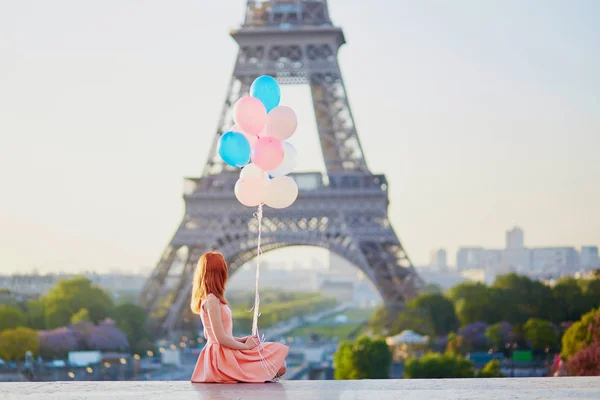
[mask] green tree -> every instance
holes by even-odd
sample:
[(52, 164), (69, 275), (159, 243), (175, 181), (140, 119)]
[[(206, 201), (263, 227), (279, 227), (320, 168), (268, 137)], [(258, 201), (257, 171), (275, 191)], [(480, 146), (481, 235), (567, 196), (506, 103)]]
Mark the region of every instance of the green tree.
[(384, 379), (389, 378), (389, 371), (392, 359), (392, 354), (384, 339), (372, 339), (367, 336), (362, 336), (354, 342), (346, 341), (341, 341), (338, 350), (334, 355), (335, 371), (335, 380)]
[(568, 359), (575, 355), (579, 351), (588, 346), (596, 342), (600, 341), (600, 308), (597, 308), (583, 315), (580, 320), (571, 325), (564, 334), (562, 340), (562, 356)]
[(0, 332), (9, 329), (13, 329), (23, 324), (25, 320), (24, 314), (18, 309), (13, 307), (5, 306), (0, 306)]
[(473, 378), (475, 375), (474, 367), (472, 362), (454, 354), (449, 354), (429, 353), (420, 358), (408, 360), (405, 366), (405, 377), (411, 379), (422, 379), (427, 378), (434, 379), (457, 378)]
[(587, 300), (584, 296), (581, 285), (579, 283), (575, 278), (569, 277), (565, 277), (558, 281), (556, 285), (552, 288), (552, 292), (554, 300), (554, 308), (553, 319), (556, 322), (571, 321), (576, 321), (586, 312)]
[(512, 273), (497, 277), (491, 288), (496, 290), (495, 295), (496, 304), (503, 304), (495, 310), (500, 314), (501, 320), (507, 321), (513, 324), (523, 324), (530, 318), (550, 319), (553, 306), (553, 302), (552, 289), (545, 285), (541, 282), (532, 280), (528, 277)]
[(582, 286), (582, 290), (584, 294), (585, 310), (586, 312), (590, 310), (600, 306), (600, 276), (595, 278), (587, 280), (580, 280), (580, 285)]
[(446, 347), (446, 352), (449, 354), (460, 355), (464, 355), (472, 350), (466, 340), (461, 336), (451, 332), (448, 336), (448, 339)]
[(426, 283), (424, 290), (425, 293), (439, 294), (443, 294), (443, 289), (440, 285), (433, 283)]
[(558, 342), (558, 337), (555, 326), (549, 321), (533, 318), (532, 318), (527, 321), (523, 327), (525, 339), (530, 343), (533, 350), (536, 351), (543, 351), (547, 348), (551, 349), (555, 348)]
[(484, 367), (477, 375), (477, 377), (482, 378), (494, 378), (505, 377), (501, 372), (501, 368), (499, 360), (495, 359), (488, 362)]
[(112, 314), (117, 326), (122, 332), (126, 334), (131, 347), (132, 352), (137, 353), (143, 353), (148, 350), (153, 348), (147, 344), (152, 342), (153, 338), (147, 326), (147, 315), (144, 309), (132, 303), (125, 303), (115, 307)]
[(497, 322), (498, 320), (496, 316), (498, 308), (497, 304), (492, 303), (494, 300), (490, 290), (486, 285), (479, 283), (466, 282), (457, 285), (449, 291), (449, 298), (454, 302), (456, 314), (460, 322), (461, 326), (465, 326), (471, 323), (480, 322)]
[(394, 323), (398, 317), (398, 313), (391, 310), (384, 306), (377, 309), (373, 314), (369, 320), (368, 324), (371, 331), (377, 334), (386, 335), (390, 335)]
[(0, 358), (9, 361), (15, 360), (20, 360), (24, 358), (27, 351), (31, 351), (33, 354), (37, 354), (39, 350), (39, 339), (38, 332), (29, 328), (20, 327), (13, 329), (8, 329), (0, 332)]
[(412, 330), (420, 334), (430, 336), (434, 334), (434, 330), (430, 314), (426, 310), (408, 307), (405, 310), (397, 314), (397, 318), (394, 322), (390, 331), (391, 336), (397, 334), (405, 330)]
[(86, 278), (82, 277), (79, 277), (68, 280), (61, 280), (49, 291), (44, 300), (46, 323), (46, 329), (52, 329), (67, 325), (70, 321), (73, 314), (84, 308), (88, 310), (90, 320), (96, 324), (109, 316), (113, 306), (112, 300), (106, 292)]
[(45, 309), (44, 304), (43, 299), (36, 299), (27, 301), (25, 305), (25, 316), (26, 320), (24, 325), (30, 328), (37, 330), (46, 330), (45, 315)]
[(19, 303), (12, 292), (8, 289), (4, 288), (0, 288), (0, 306), (4, 306), (17, 307), (19, 306)]
[(505, 342), (504, 333), (500, 324), (502, 323), (496, 323), (487, 327), (485, 335), (491, 345), (496, 349), (504, 347)]
[(440, 294), (424, 294), (413, 299), (409, 304), (409, 308), (417, 310), (423, 310), (429, 319), (433, 332), (436, 336), (441, 336), (453, 331), (457, 330), (459, 326), (459, 322), (454, 309), (454, 305), (450, 299)]
[(82, 322), (90, 322), (91, 320), (88, 309), (83, 308), (71, 316), (70, 323), (72, 324), (76, 324)]
[(497, 350), (500, 349), (504, 349), (507, 343), (511, 343), (515, 340), (517, 335), (513, 331), (513, 327), (507, 322), (499, 322), (489, 326), (486, 330), (485, 335), (492, 347)]

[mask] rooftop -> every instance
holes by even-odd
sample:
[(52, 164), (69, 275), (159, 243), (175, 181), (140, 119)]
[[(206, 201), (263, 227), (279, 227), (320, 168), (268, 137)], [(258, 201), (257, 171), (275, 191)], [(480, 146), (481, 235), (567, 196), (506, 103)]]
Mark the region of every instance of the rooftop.
[(135, 399), (153, 400), (164, 399), (181, 400), (284, 399), (288, 400), (305, 399), (375, 399), (379, 400), (396, 399), (408, 400), (435, 399), (541, 399), (564, 399), (575, 398), (582, 400), (600, 399), (600, 377), (582, 377), (580, 378), (512, 378), (490, 379), (412, 380), (313, 381), (283, 381), (278, 383), (258, 384), (192, 384), (186, 381), (170, 382), (166, 381), (140, 382), (72, 382), (6, 383), (0, 384), (1, 392), (0, 398), (4, 400), (31, 399), (57, 400), (106, 399), (124, 400)]

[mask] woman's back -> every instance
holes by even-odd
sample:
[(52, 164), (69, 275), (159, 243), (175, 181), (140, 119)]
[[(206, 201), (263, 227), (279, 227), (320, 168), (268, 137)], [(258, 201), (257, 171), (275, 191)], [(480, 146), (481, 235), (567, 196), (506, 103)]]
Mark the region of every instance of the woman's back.
[[(205, 306), (207, 299), (203, 299), (201, 303), (201, 311), (200, 315), (202, 323), (204, 327), (204, 335), (206, 340), (210, 343), (218, 343), (215, 333), (213, 332), (208, 313)], [(232, 314), (230, 309), (228, 305), (219, 302), (221, 307), (221, 318), (224, 329), (228, 335), (232, 336)]]

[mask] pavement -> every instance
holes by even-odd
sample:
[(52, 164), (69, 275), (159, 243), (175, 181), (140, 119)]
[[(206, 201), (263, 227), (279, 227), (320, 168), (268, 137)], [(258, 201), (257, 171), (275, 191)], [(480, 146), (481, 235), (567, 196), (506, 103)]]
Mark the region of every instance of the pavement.
[(117, 400), (156, 400), (160, 399), (187, 400), (283, 399), (287, 400), (322, 399), (358, 400), (367, 399), (385, 400), (472, 399), (476, 400), (501, 399), (521, 399), (525, 400), (542, 399), (561, 399), (596, 400), (600, 399), (600, 377), (566, 377), (562, 378), (523, 378), (420, 380), (368, 380), (346, 381), (283, 381), (275, 383), (257, 384), (193, 384), (185, 381), (173, 382), (62, 382), (36, 383), (0, 383), (0, 400), (7, 400), (88, 400), (112, 399)]

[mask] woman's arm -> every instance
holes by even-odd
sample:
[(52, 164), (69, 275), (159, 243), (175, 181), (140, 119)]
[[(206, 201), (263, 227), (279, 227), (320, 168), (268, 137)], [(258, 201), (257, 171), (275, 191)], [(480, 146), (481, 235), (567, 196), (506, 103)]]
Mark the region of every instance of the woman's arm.
[(209, 295), (205, 304), (206, 306), (212, 330), (216, 337), (218, 344), (237, 350), (246, 350), (250, 348), (248, 344), (239, 342), (225, 332), (222, 322), (220, 301), (215, 295)]
[(235, 337), (234, 338), (235, 340), (241, 343), (245, 343), (249, 337), (252, 337), (250, 336), (246, 336), (244, 337), (239, 338)]

